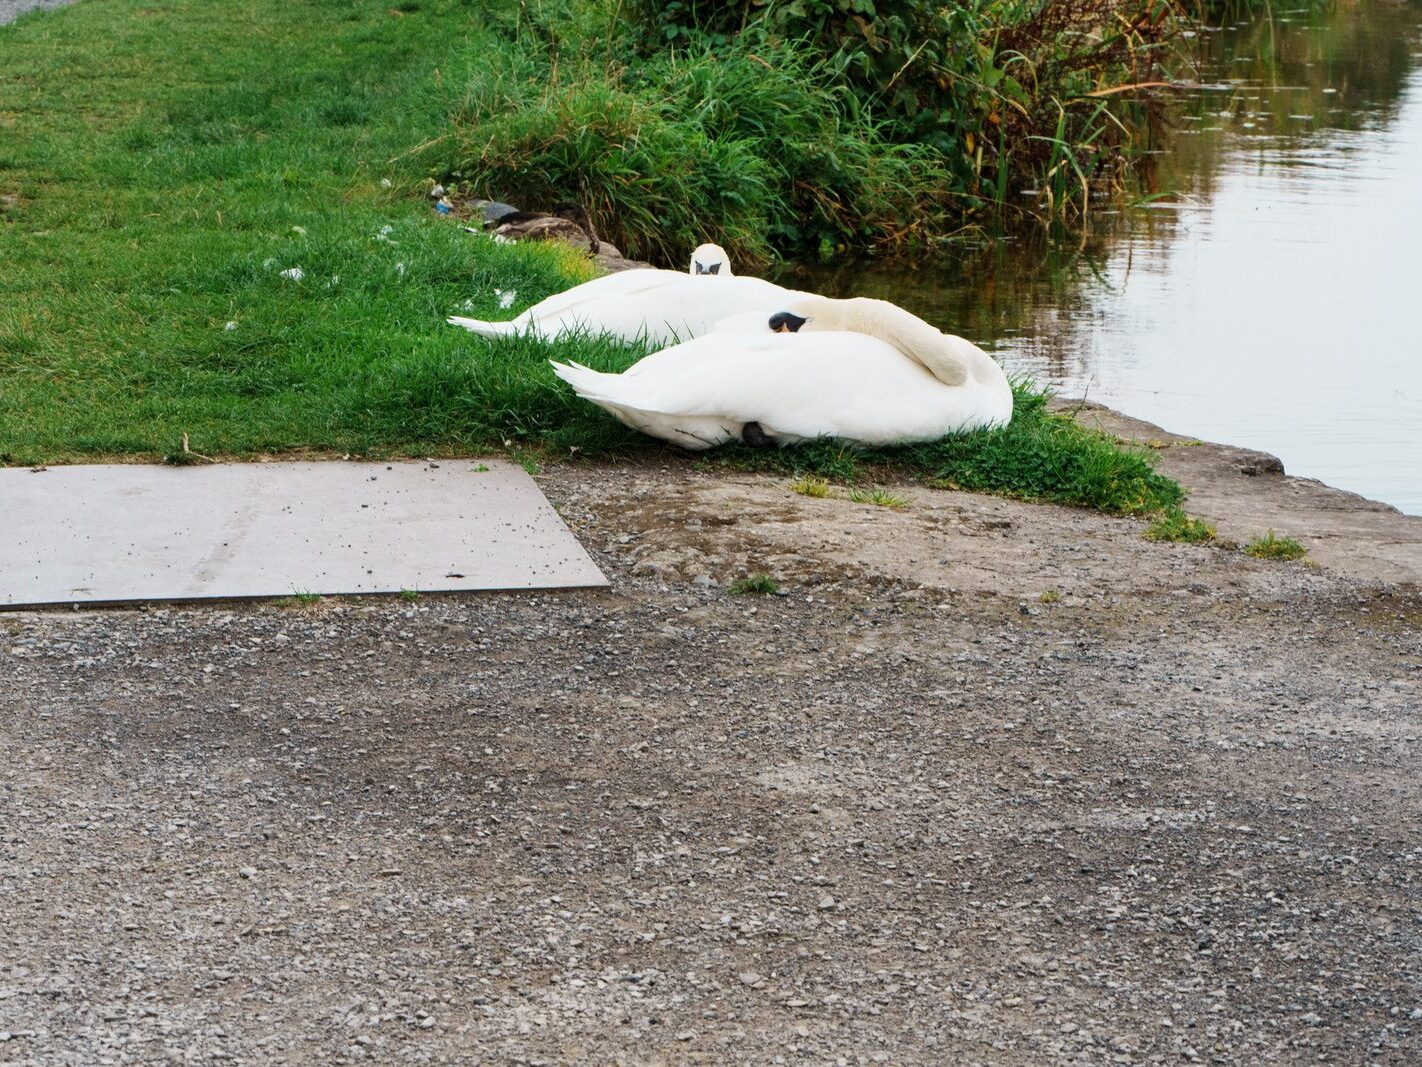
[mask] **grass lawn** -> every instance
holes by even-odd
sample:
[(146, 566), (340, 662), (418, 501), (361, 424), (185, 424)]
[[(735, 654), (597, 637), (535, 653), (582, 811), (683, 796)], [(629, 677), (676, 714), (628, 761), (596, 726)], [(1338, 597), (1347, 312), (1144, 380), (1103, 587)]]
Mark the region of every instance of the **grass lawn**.
[[(566, 249), (493, 245), (434, 215), (416, 193), (424, 176), (417, 147), (442, 134), (468, 73), (492, 49), (510, 47), (481, 5), (435, 0), (397, 4), (324, 0), (91, 0), (0, 28), (0, 462), (17, 464), (172, 453), (186, 432), (196, 453), (237, 456), (285, 451), (422, 455), (515, 446), (588, 455), (656, 449), (559, 385), (545, 364), (550, 355), (570, 357), (601, 369), (620, 369), (641, 354), (623, 346), (586, 341), (554, 347), (524, 340), (489, 345), (442, 323), (451, 311), (500, 318), (496, 289), (517, 292), (517, 309), (586, 276), (587, 266)], [(1153, 473), (1147, 460), (1044, 410), (1037, 395), (1023, 390), (1012, 428), (868, 456), (825, 444), (771, 456), (732, 449), (718, 462), (852, 478), (866, 467), (897, 469), (925, 480), (1124, 511), (1153, 510), (1179, 499), (1179, 487)]]

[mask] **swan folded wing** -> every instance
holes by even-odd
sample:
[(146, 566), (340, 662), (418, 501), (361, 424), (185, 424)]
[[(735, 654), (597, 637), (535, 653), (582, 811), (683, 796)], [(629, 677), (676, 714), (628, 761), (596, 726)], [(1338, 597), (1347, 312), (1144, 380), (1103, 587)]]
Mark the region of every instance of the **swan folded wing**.
[(683, 429), (705, 439), (708, 426), (722, 427), (733, 437), (746, 422), (756, 422), (772, 437), (791, 440), (831, 436), (873, 445), (930, 441), (949, 433), (1000, 424), (1010, 419), (1012, 395), (1004, 377), (989, 385), (974, 381), (948, 387), (889, 343), (856, 333), (831, 333), (755, 336), (711, 334), (649, 356), (624, 374), (604, 374), (581, 368), (554, 368), (580, 395), (607, 408), (630, 426), (681, 444)]
[(544, 320), (588, 311), (605, 302), (637, 296), (690, 280), (688, 275), (680, 272), (649, 268), (643, 268), (614, 273), (597, 278), (552, 295), (529, 308), (519, 317)]
[[(645, 343), (652, 346), (669, 346), (707, 334), (728, 318), (738, 319), (741, 330), (768, 334), (767, 320), (775, 308), (787, 298), (787, 290), (758, 278), (713, 276), (698, 278), (678, 276), (677, 281), (650, 289), (590, 300), (549, 317), (537, 306), (528, 313), (537, 323), (540, 335), (551, 338), (579, 331), (594, 336), (606, 334), (631, 343)], [(758, 330), (749, 324), (758, 320)]]
[(739, 436), (740, 426), (732, 420), (716, 416), (701, 416), (685, 413), (648, 410), (638, 406), (633, 390), (627, 390), (624, 376), (594, 371), (580, 364), (559, 364), (555, 362), (552, 366), (555, 373), (572, 387), (579, 396), (605, 409), (625, 425), (644, 434), (666, 440), (690, 450), (705, 450), (728, 442)]

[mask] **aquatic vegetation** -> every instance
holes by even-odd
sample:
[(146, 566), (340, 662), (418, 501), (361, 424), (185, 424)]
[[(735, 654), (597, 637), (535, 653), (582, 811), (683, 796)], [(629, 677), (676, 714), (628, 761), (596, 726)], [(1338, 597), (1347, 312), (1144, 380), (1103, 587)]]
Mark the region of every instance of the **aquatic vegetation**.
[(1163, 80), (1184, 23), (1180, 6), (1159, 0), (976, 0), (947, 5), (928, 0), (813, 0), (804, 3), (753, 5), (628, 0), (625, 16), (645, 31), (634, 35), (647, 55), (671, 46), (730, 48), (747, 39), (786, 43), (825, 63), (857, 100), (884, 122), (887, 135), (895, 142), (933, 147), (951, 173), (960, 216), (1031, 212), (1046, 218), (1082, 217), (1090, 210), (1092, 193), (1118, 182), (1129, 153), (1148, 128), (1142, 108)]

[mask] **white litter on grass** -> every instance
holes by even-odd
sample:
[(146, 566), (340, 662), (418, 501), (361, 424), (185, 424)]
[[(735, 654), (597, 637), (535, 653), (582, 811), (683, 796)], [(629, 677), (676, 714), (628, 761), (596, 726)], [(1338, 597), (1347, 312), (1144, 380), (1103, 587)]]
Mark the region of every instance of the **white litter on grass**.
[(498, 300), (498, 304), (501, 309), (506, 309), (512, 306), (516, 300), (517, 294), (515, 290), (509, 290), (507, 291), (495, 288), (494, 292)]
[(280, 272), (280, 276), (290, 280), (300, 282), (304, 277), (304, 271), (299, 266), (289, 268)]
[(380, 183), (382, 187), (387, 188), (391, 188), (393, 185), (392, 181), (388, 178), (382, 178)]
[(492, 235), (492, 239), (495, 243), (502, 244), (509, 244), (514, 243), (511, 239), (499, 234)]
[(299, 225), (292, 225), (292, 231), (302, 236), (307, 236), (307, 230), (303, 227)]
[(393, 226), (388, 224), (381, 227), (374, 237), (374, 239), (391, 244), (396, 244), (390, 236), (393, 231)]
[(223, 328), (225, 332), (230, 332), (235, 331), (238, 327), (238, 321), (232, 320), (225, 323)]
[(277, 261), (273, 258), (268, 258), (262, 262), (263, 269), (271, 270), (275, 266)]
[(340, 278), (339, 275), (333, 275), (327, 284), (327, 288), (334, 288), (338, 286), (340, 282)]
[(469, 298), (460, 303), (457, 307), (456, 310), (473, 312), (475, 309), (475, 303), (472, 298)]
[(404, 276), (406, 272), (406, 264), (403, 262), (397, 262), (394, 268), (397, 275)]

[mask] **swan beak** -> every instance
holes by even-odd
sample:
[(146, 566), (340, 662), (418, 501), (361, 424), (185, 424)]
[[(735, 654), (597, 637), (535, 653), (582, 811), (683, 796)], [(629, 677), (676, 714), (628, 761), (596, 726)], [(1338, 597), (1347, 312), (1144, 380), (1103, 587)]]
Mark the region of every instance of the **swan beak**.
[(809, 319), (799, 316), (787, 311), (777, 313), (770, 318), (768, 324), (772, 332), (781, 333), (786, 332), (797, 333)]

